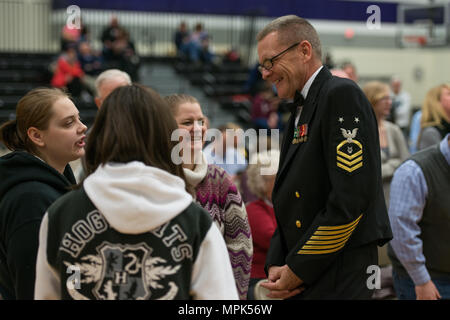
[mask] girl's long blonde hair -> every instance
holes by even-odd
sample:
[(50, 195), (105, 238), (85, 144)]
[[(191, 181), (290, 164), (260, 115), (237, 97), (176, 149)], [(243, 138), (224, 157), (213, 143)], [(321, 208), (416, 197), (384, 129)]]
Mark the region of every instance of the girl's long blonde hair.
[(421, 129), (432, 126), (441, 126), (442, 119), (446, 121), (446, 122), (450, 122), (450, 119), (446, 113), (440, 101), (442, 90), (445, 88), (450, 90), (450, 84), (442, 84), (429, 90), (426, 95), (422, 108), (421, 125)]

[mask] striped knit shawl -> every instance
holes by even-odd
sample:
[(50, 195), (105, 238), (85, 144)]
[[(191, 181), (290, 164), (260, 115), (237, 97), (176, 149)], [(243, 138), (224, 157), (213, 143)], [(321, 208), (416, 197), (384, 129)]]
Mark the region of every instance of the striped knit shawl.
[[(229, 175), (221, 168), (215, 165), (196, 165), (194, 171), (186, 169), (184, 170), (188, 183), (195, 186), (195, 192), (196, 202), (209, 213), (223, 235), (228, 250), (237, 288), (241, 299), (246, 299), (251, 269), (251, 262), (253, 254), (253, 247), (249, 223), (245, 207), (240, 194), (236, 186)], [(198, 182), (200, 172), (203, 176), (204, 171), (204, 177)]]

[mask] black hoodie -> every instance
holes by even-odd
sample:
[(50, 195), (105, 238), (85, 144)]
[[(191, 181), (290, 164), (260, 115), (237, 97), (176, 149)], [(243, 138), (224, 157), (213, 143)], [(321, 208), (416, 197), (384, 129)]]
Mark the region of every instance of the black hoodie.
[(47, 209), (55, 200), (68, 191), (70, 186), (76, 183), (73, 173), (69, 165), (67, 165), (63, 175), (40, 159), (26, 152), (20, 151), (15, 151), (0, 158), (0, 294), (5, 299), (33, 299), (34, 293), (35, 272), (40, 223)]

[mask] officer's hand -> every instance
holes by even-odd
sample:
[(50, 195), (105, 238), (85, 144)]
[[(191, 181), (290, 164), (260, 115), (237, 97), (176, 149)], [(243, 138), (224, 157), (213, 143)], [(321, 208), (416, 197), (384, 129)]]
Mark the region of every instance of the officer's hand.
[(269, 275), (268, 282), (262, 283), (261, 282), (261, 286), (271, 291), (266, 297), (273, 298), (286, 299), (302, 292), (305, 289), (299, 286), (304, 282), (299, 278), (297, 277), (287, 265), (281, 267), (277, 266), (273, 266), (269, 268)]
[(431, 280), (422, 285), (415, 286), (416, 298), (418, 300), (434, 300), (441, 299), (441, 294), (440, 296), (439, 292), (432, 281)]
[(270, 266), (268, 270), (268, 278), (269, 282), (274, 282), (278, 280), (280, 278), (281, 274), (282, 267), (280, 266)]

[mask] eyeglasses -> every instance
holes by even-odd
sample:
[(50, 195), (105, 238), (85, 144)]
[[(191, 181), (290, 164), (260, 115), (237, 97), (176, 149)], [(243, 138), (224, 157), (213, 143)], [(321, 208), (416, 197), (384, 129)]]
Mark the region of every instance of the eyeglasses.
[(291, 49), (297, 46), (301, 42), (297, 42), (273, 57), (265, 60), (264, 59), (263, 63), (258, 66), (258, 69), (262, 74), (263, 70), (264, 69), (266, 69), (268, 71), (272, 68), (274, 64), (274, 60), (282, 55)]

